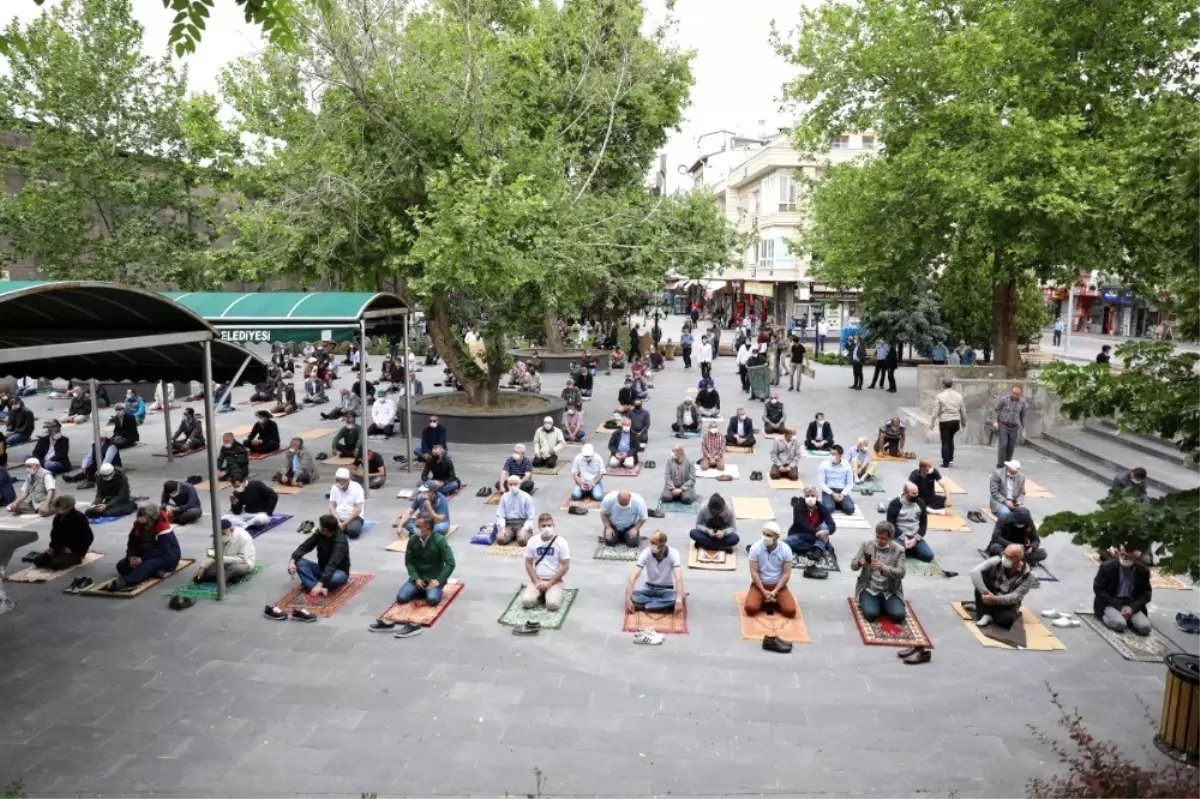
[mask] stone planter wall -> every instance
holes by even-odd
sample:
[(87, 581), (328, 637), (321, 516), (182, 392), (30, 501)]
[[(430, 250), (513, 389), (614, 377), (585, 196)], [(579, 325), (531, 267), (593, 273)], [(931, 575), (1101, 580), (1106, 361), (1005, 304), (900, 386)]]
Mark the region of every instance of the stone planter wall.
[[(569, 372), (571, 362), (578, 362), (583, 354), (583, 350), (572, 350), (559, 354), (550, 353), (538, 349), (538, 355), (541, 360), (541, 373), (546, 374), (565, 374)], [(591, 350), (597, 358), (597, 367), (600, 372), (608, 371), (610, 367), (610, 353), (606, 350)], [(533, 354), (533, 350), (523, 349), (513, 349), (505, 353), (516, 360), (524, 362), (530, 360)]]
[[(411, 412), (415, 443), (431, 415), (438, 416), (441, 424), (446, 428), (451, 452), (457, 444), (501, 444), (510, 445), (517, 442), (529, 444), (538, 426), (546, 416), (552, 417), (557, 425), (561, 425), (561, 419), (566, 403), (559, 397), (548, 395), (523, 395), (539, 397), (545, 401), (543, 406), (535, 410), (516, 412), (474, 412), (467, 409), (444, 410), (433, 407), (435, 398), (443, 398), (451, 395), (440, 393), (425, 396), (414, 401)], [(401, 403), (399, 418), (399, 431), (404, 432), (404, 411)]]

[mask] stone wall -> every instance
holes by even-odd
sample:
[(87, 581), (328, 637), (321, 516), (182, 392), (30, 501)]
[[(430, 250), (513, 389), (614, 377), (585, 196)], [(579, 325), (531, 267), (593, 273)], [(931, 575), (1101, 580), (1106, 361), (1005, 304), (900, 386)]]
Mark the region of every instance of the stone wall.
[(991, 418), (996, 401), (1010, 392), (1013, 385), (1020, 385), (1028, 405), (1026, 416), (1026, 433), (1028, 437), (1040, 436), (1044, 430), (1050, 430), (1066, 422), (1060, 419), (1060, 401), (1052, 390), (1032, 379), (1007, 378), (1002, 367), (923, 365), (918, 367), (917, 394), (912, 405), (900, 410), (909, 426), (910, 438), (935, 442), (938, 438), (937, 430), (930, 432), (928, 427), (936, 395), (943, 390), (942, 381), (946, 376), (954, 379), (954, 388), (963, 395), (967, 409), (967, 430), (956, 438), (960, 444), (988, 444)]

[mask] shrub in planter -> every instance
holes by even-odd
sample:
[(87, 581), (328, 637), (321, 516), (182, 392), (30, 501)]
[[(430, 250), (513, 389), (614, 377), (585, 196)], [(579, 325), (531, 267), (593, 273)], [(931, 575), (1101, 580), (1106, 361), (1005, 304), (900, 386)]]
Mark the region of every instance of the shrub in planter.
[(814, 355), (813, 358), (816, 362), (825, 365), (846, 365), (850, 362), (839, 354), (823, 352)]

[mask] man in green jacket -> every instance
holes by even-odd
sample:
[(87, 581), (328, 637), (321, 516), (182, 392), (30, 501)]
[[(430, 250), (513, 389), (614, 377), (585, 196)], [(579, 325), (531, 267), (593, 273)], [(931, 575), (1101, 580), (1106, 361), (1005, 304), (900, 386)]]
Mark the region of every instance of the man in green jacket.
[[(456, 565), (452, 551), (444, 536), (434, 535), (430, 518), (421, 517), (416, 519), (417, 536), (409, 536), (405, 557), (408, 580), (399, 590), (396, 597), (397, 604), (405, 604), (420, 597), (432, 608), (442, 602), (444, 588)], [(395, 637), (402, 638), (419, 634), (422, 628), (418, 625), (401, 624), (395, 633)], [(396, 623), (379, 618), (368, 627), (373, 632), (385, 632), (397, 627)]]

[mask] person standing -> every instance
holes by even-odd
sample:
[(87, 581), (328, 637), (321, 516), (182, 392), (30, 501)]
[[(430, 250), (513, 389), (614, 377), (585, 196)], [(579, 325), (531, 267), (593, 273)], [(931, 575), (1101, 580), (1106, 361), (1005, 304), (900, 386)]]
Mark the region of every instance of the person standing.
[(691, 358), (694, 338), (690, 327), (686, 327), (682, 330), (680, 343), (682, 356), (684, 363), (684, 368), (688, 370), (692, 369), (692, 362)]
[(851, 336), (848, 341), (847, 352), (852, 367), (853, 377), (853, 383), (851, 387), (854, 390), (862, 390), (864, 381), (864, 372), (865, 350), (858, 336)]
[(801, 387), (806, 349), (802, 342), (800, 335), (796, 333), (793, 337), (790, 350), (791, 370), (789, 386), (789, 391), (799, 391)]
[(966, 422), (965, 402), (960, 392), (954, 390), (952, 378), (946, 377), (943, 381), (943, 391), (936, 395), (933, 409), (931, 413), (930, 431), (937, 425), (941, 443), (941, 468), (949, 468), (953, 463), (955, 451), (955, 436), (961, 430), (965, 430)]
[[(898, 365), (901, 345), (893, 343), (890, 347), (885, 362), (885, 372), (888, 382), (888, 387), (887, 391), (890, 393), (897, 393), (897, 388), (895, 380), (895, 375)], [(881, 377), (880, 388), (883, 388)]]
[(1053, 346), (1061, 346), (1063, 333), (1065, 326), (1060, 316), (1055, 318), (1052, 328), (1053, 332)]
[(1025, 436), (1026, 402), (1023, 398), (1023, 391), (1021, 385), (1013, 385), (1010, 394), (999, 399), (994, 406), (995, 416), (992, 423), (993, 429), (998, 432), (997, 455), (996, 469), (1002, 468), (1005, 462), (1012, 460), (1019, 440)]
[(817, 322), (815, 347), (815, 351), (818, 355), (823, 352), (826, 339), (828, 332), (828, 324), (822, 319)]
[(886, 342), (881, 339), (876, 342), (874, 357), (875, 355), (875, 367), (871, 385), (867, 388), (875, 389), (877, 381), (880, 389), (884, 388), (885, 377), (886, 373), (886, 362), (890, 348)]

